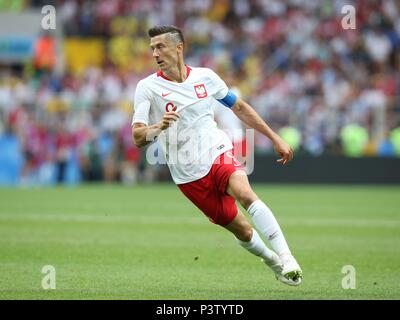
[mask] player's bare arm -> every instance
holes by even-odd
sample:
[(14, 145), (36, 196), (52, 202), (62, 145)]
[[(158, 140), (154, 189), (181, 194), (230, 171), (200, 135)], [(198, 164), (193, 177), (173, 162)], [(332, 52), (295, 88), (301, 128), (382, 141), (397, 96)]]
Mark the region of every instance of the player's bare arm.
[(161, 132), (169, 127), (180, 117), (178, 113), (174, 111), (170, 111), (165, 113), (161, 121), (156, 124), (148, 126), (142, 123), (137, 123), (133, 126), (132, 131), (132, 135), (133, 143), (138, 147), (143, 147), (155, 140), (155, 139)]
[(270, 128), (267, 124), (257, 113), (253, 108), (239, 97), (238, 97), (236, 102), (232, 108), (232, 111), (247, 125), (253, 128), (261, 133), (267, 137), (273, 142), (275, 151), (282, 157), (276, 161), (283, 164), (288, 163), (293, 157), (293, 151), (289, 144), (284, 141), (281, 137)]

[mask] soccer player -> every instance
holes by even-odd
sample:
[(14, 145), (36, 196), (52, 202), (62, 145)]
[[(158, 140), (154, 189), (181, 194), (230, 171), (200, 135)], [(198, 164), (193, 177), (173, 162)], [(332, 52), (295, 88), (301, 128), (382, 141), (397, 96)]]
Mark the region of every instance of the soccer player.
[[(258, 257), (273, 270), (277, 279), (286, 284), (296, 286), (300, 284), (302, 279), (302, 270), (293, 256), (277, 221), (269, 208), (256, 194), (251, 187), (243, 167), (237, 162), (232, 153), (232, 143), (224, 132), (218, 129), (214, 120), (212, 109), (214, 99), (231, 109), (237, 117), (250, 127), (257, 130), (271, 140), (280, 158), (276, 161), (284, 165), (293, 158), (293, 152), (289, 145), (262, 120), (252, 107), (234, 94), (220, 77), (210, 69), (191, 67), (184, 63), (184, 38), (181, 30), (173, 26), (155, 26), (148, 30), (152, 54), (160, 70), (137, 83), (134, 101), (134, 113), (132, 123), (132, 138), (135, 146), (142, 147), (157, 139), (162, 147), (172, 178), (184, 195), (198, 207), (212, 222), (221, 226), (233, 233), (239, 245)], [(255, 230), (235, 203), (235, 199), (247, 210), (256, 228)], [(256, 229), (268, 240), (273, 250), (269, 249), (259, 235)]]

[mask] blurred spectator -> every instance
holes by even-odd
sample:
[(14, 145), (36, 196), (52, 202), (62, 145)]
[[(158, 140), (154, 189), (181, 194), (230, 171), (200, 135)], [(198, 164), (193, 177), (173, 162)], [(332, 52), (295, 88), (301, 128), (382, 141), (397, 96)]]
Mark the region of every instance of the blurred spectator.
[(390, 134), (390, 142), (393, 144), (395, 152), (397, 156), (400, 156), (400, 127), (393, 129), (391, 133)]
[(72, 149), (74, 146), (74, 138), (70, 131), (69, 133), (64, 123), (61, 123), (56, 126), (57, 130), (55, 136), (55, 154), (57, 173), (57, 182), (61, 183), (65, 181), (67, 166), (68, 162), (72, 155)]
[(358, 157), (362, 156), (365, 150), (368, 145), (368, 134), (367, 130), (363, 127), (359, 125), (355, 124), (351, 124), (344, 127), (341, 132), (341, 137), (343, 149), (344, 153), (348, 156), (353, 157)]
[(279, 135), (290, 145), (293, 150), (293, 151), (297, 151), (299, 149), (301, 142), (301, 135), (298, 129), (291, 127), (284, 127), (279, 130)]
[(83, 144), (80, 154), (80, 165), (83, 178), (86, 181), (92, 182), (101, 181), (103, 178), (102, 169), (102, 165), (101, 156), (95, 135), (91, 136), (87, 142)]

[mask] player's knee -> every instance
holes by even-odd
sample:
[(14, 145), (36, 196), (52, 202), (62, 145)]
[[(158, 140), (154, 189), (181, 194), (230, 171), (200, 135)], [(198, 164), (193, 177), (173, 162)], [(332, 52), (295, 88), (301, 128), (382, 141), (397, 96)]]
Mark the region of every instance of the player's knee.
[(248, 208), (257, 198), (253, 191), (251, 190), (242, 190), (244, 191), (240, 191), (237, 196), (237, 199), (241, 205), (245, 208)]

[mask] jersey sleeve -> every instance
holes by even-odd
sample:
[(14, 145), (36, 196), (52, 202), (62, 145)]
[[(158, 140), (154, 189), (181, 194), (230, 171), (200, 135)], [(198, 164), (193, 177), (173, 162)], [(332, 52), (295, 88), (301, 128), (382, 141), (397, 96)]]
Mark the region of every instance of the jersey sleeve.
[(210, 69), (210, 73), (209, 73), (215, 93), (213, 95), (214, 98), (218, 100), (221, 99), (225, 98), (227, 96), (229, 89), (227, 85), (225, 83), (215, 72)]
[(136, 123), (142, 123), (146, 125), (148, 125), (149, 121), (149, 115), (151, 102), (150, 97), (148, 90), (141, 80), (136, 87), (136, 88), (134, 100), (133, 113), (132, 126)]

